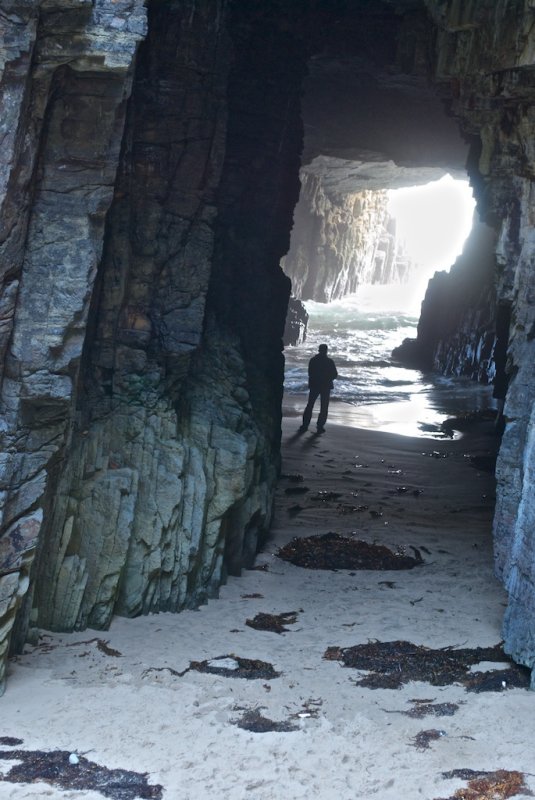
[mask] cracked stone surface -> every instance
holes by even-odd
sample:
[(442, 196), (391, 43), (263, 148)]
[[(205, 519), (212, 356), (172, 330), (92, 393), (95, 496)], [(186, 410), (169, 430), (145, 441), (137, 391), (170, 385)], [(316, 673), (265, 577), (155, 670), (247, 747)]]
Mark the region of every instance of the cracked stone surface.
[[(2, 358), (3, 457), (0, 461), (3, 525), (0, 544), (0, 687), (8, 645), (17, 651), (38, 625), (60, 630), (108, 625), (113, 613), (129, 615), (194, 606), (216, 593), (225, 576), (250, 564), (269, 523), (278, 460), (283, 364), (281, 346), (289, 284), (278, 264), (287, 247), (291, 213), (299, 191), (297, 168), (302, 129), (298, 101), (308, 47), (298, 28), (302, 14), (275, 3), (260, 14), (212, 0), (201, 4), (103, 0), (76, 3), (20, 1), (3, 4), (7, 26), (1, 50), (2, 146), (0, 170), (2, 213), (1, 262), (5, 281), (0, 303), (0, 354)], [(259, 81), (264, 85), (266, 104), (250, 114)]]
[[(0, 595), (2, 599), (0, 649), (5, 653), (15, 615), (28, 588), (30, 570), (41, 531), (52, 465), (69, 438), (74, 386), (77, 381), (94, 278), (101, 255), (106, 212), (111, 204), (136, 50), (146, 31), (146, 14), (142, 1), (122, 0), (114, 4), (100, 0), (94, 3), (32, 2), (3, 3), (0, 87), (1, 118), (0, 193), (1, 200), (0, 273), (3, 289), (0, 304), (0, 351), (3, 367), (1, 391), (3, 455), (0, 466), (3, 531), (0, 570)], [(3, 664), (0, 660), (0, 687), (3, 683)]]

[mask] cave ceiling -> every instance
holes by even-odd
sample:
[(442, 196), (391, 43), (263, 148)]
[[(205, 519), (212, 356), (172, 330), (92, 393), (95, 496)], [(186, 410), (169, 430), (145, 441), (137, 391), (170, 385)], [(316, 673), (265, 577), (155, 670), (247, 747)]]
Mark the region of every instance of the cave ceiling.
[(466, 178), (465, 167), (469, 145), (461, 136), (457, 122), (448, 114), (446, 92), (441, 98), (440, 87), (431, 83), (428, 60), (430, 21), (423, 2), (351, 3), (353, 11), (331, 26), (323, 49), (310, 59), (303, 100), (304, 140), (303, 169), (321, 179), (328, 193), (341, 195), (366, 190), (393, 189), (437, 180), (447, 173), (456, 178)]

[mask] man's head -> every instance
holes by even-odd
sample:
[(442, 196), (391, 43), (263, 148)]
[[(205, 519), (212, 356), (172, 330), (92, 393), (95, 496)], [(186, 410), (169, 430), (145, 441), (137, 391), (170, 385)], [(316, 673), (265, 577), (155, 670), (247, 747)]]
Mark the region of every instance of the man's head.
[(328, 346), (325, 344), (320, 344), (318, 350), (319, 354), (324, 356), (327, 355), (328, 350)]

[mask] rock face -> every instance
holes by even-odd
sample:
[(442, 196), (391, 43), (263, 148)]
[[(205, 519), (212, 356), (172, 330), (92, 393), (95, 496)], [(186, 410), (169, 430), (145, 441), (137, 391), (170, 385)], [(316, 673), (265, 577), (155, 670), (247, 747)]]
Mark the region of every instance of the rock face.
[(295, 211), (289, 252), (282, 262), (284, 270), (291, 279), (293, 292), (299, 299), (329, 302), (355, 292), (360, 284), (383, 284), (400, 283), (408, 279), (416, 265), (411, 264), (397, 235), (395, 220), (389, 215), (387, 190), (427, 183), (438, 179), (444, 175), (444, 170), (431, 167), (401, 167), (379, 155), (367, 152), (368, 161), (319, 156), (301, 169), (301, 193)]
[[(497, 500), (494, 530), (497, 569), (510, 595), (504, 626), (505, 649), (518, 661), (532, 668), (535, 664), (535, 560), (533, 483), (535, 460), (533, 444), (535, 387), (532, 365), (535, 354), (535, 299), (533, 288), (535, 240), (532, 221), (534, 212), (533, 181), (535, 172), (533, 82), (535, 47), (532, 25), (533, 10), (530, 3), (518, 1), (491, 4), (427, 3), (438, 28), (436, 76), (438, 80), (448, 83), (452, 90), (452, 111), (460, 119), (466, 135), (474, 137), (469, 166), (485, 221), (497, 232), (495, 283), (498, 307), (498, 348), (503, 353), (508, 332), (507, 377), (499, 376), (499, 393), (509, 381), (504, 410), (506, 423), (497, 466)], [(505, 330), (510, 317), (510, 331)]]
[(60, 629), (107, 626), (113, 613), (132, 614), (184, 608), (215, 594), (225, 575), (249, 564), (270, 521), (272, 488), (277, 474), (283, 366), (281, 347), (289, 284), (278, 264), (288, 245), (291, 211), (298, 197), (298, 158), (303, 134), (298, 101), (307, 55), (300, 14), (272, 2), (262, 10), (214, 1), (153, 3), (107, 0), (74, 3), (28, 2), (10, 2), (2, 58), (3, 146), (2, 262), (5, 276), (2, 309), (4, 456), (2, 463), (3, 531), (0, 546), (0, 686), (8, 643), (19, 648), (34, 625)]
[(301, 174), (301, 187), (300, 201), (295, 211), (291, 250), (283, 262), (283, 268), (291, 279), (293, 293), (301, 299), (328, 302), (355, 291), (360, 282), (370, 282), (374, 273), (376, 254), (387, 216), (387, 192), (363, 192), (347, 194), (331, 199), (316, 178), (303, 170)]
[(449, 272), (437, 272), (430, 281), (421, 310), (417, 338), (405, 340), (402, 345), (393, 351), (393, 357), (408, 366), (427, 371), (434, 370), (446, 375), (465, 376), (484, 383), (491, 383), (496, 377), (497, 362), (496, 358), (497, 342), (495, 274), (495, 250), (496, 238), (494, 230), (485, 224), (476, 222), (460, 256)]
[(0, 688), (3, 684), (3, 664), (16, 611), (27, 590), (33, 557), (41, 535), (51, 481), (71, 432), (75, 394), (93, 284), (102, 252), (106, 214), (112, 201), (136, 49), (146, 30), (146, 14), (141, 1), (63, 3), (59, 0), (42, 4), (15, 1), (3, 3), (0, 61), (2, 140), (0, 175), (1, 226), (0, 249), (2, 284), (0, 344), (3, 365), (1, 390), (3, 455), (0, 468), (3, 531), (0, 540)]
[[(469, 257), (470, 276), (457, 266), (452, 279), (436, 278), (428, 296), (431, 317), (435, 293), (451, 298), (453, 316), (444, 315), (445, 330), (433, 334), (432, 362), (444, 370), (492, 376), (491, 348), (505, 402), (506, 426), (499, 460), (495, 530), (497, 567), (511, 596), (504, 629), (506, 649), (521, 663), (535, 665), (534, 384), (535, 328), (533, 203), (534, 131), (532, 2), (525, 0), (467, 3), (450, 0), (355, 2), (241, 3), (236, 0), (2, 0), (0, 54), (0, 275), (1, 454), (0, 459), (0, 688), (9, 642), (17, 650), (37, 625), (61, 629), (106, 626), (114, 612), (128, 615), (193, 606), (214, 593), (226, 574), (249, 564), (270, 522), (272, 490), (278, 467), (283, 369), (281, 342), (291, 283), (278, 266), (288, 247), (303, 142), (300, 101), (307, 65), (318, 90), (305, 92), (305, 200), (325, 214), (310, 236), (315, 247), (335, 254), (338, 273), (323, 280), (323, 298), (335, 297), (351, 283), (348, 266), (358, 243), (368, 275), (387, 268), (386, 247), (362, 224), (355, 243), (349, 219), (378, 220), (384, 212), (378, 173), (385, 169), (459, 170), (466, 149), (457, 127), (471, 144), (468, 166), (484, 226), (477, 235), (495, 255), (483, 261)], [(445, 119), (439, 96), (447, 103), (450, 116)]]
[(283, 339), (284, 346), (295, 346), (303, 343), (306, 339), (307, 328), (309, 316), (303, 303), (292, 295), (289, 300)]

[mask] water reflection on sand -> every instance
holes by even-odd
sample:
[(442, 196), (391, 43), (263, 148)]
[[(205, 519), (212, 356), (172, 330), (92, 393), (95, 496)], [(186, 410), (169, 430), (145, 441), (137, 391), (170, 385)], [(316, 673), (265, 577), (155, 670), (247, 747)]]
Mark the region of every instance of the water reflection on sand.
[[(416, 392), (408, 396), (407, 400), (374, 404), (353, 405), (339, 400), (335, 397), (331, 399), (328, 422), (360, 428), (372, 429), (416, 437), (441, 438), (459, 438), (461, 434), (457, 432), (445, 433), (441, 425), (446, 419), (470, 412), (496, 408), (496, 402), (492, 396), (492, 387), (482, 385), (463, 379), (450, 379), (434, 386), (427, 391)], [(285, 393), (283, 409), (284, 416), (300, 418), (306, 401), (306, 395)]]

